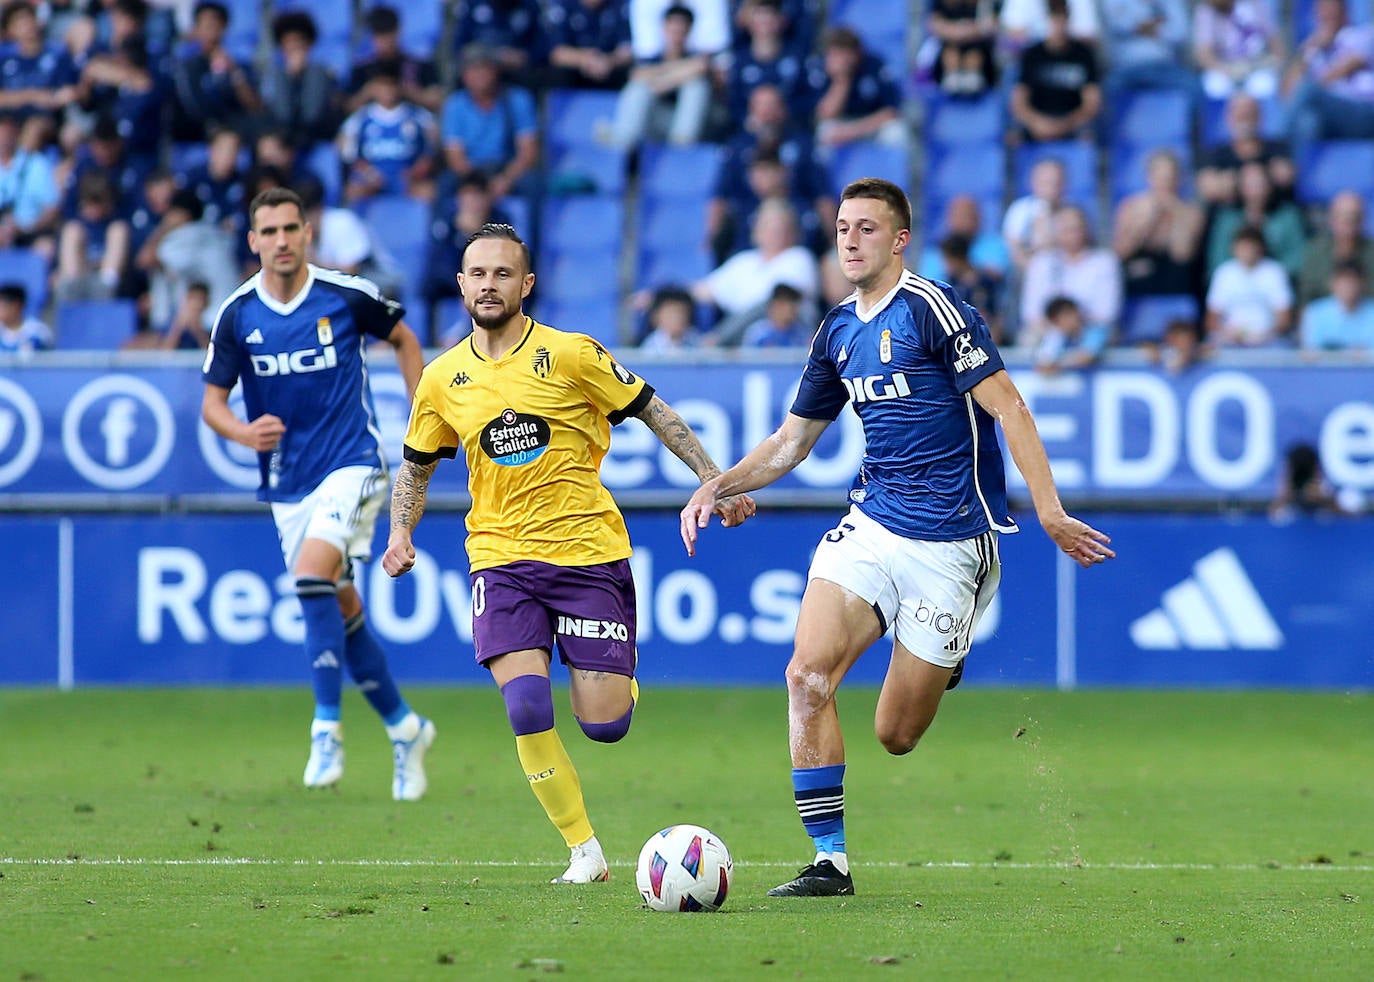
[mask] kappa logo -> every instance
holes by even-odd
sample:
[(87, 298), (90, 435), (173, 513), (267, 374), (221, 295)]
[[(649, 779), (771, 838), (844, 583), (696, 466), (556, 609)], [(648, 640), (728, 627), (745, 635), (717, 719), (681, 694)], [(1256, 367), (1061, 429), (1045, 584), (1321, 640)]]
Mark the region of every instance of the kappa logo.
[(1223, 546), (1194, 563), (1193, 575), (1163, 592), (1160, 607), (1135, 620), (1128, 629), (1132, 640), (1140, 648), (1148, 650), (1225, 650), (1229, 649), (1276, 650), (1284, 645), (1284, 636), (1233, 550)]
[(956, 359), (954, 363), (954, 370), (960, 373), (980, 367), (989, 361), (989, 356), (980, 346), (975, 346), (970, 335), (966, 333), (957, 336), (955, 340)]
[(264, 343), (264, 338), (260, 329), (255, 328), (245, 339), (244, 344), (260, 344)]
[(466, 384), (471, 381), (470, 377), (464, 372), (460, 371), (453, 377), (449, 387), (461, 386)]

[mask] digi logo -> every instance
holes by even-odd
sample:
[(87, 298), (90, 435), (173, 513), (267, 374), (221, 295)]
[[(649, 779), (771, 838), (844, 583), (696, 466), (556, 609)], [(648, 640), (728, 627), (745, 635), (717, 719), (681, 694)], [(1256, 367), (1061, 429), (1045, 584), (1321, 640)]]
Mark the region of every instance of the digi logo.
[(42, 438), (42, 417), (35, 402), (25, 389), (10, 380), (0, 377), (0, 487), (11, 485), (26, 475), (37, 458), (41, 448)]
[(62, 438), (66, 457), (78, 474), (97, 487), (109, 490), (126, 490), (145, 484), (162, 470), (170, 457), (175, 440), (175, 421), (165, 396), (149, 382), (131, 375), (112, 375), (99, 378), (82, 387), (68, 405), (63, 415)]

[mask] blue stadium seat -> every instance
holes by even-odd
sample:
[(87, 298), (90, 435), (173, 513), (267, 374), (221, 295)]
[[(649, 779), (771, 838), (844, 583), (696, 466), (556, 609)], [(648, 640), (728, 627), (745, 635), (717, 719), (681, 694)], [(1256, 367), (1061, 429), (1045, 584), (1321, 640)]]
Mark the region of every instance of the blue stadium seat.
[(618, 251), (623, 240), (624, 224), (624, 209), (620, 197), (608, 195), (585, 195), (574, 197), (552, 197), (547, 201), (541, 225), (544, 246), (560, 252), (583, 249)]
[[(1200, 139), (1203, 147), (1215, 147), (1226, 143), (1228, 139), (1225, 115), (1226, 105), (1224, 100), (1203, 99), (1200, 111)], [(1268, 99), (1260, 100), (1261, 114), (1260, 130), (1263, 137), (1271, 139), (1281, 138), (1284, 133), (1284, 109), (1282, 101), (1276, 96)]]
[(465, 327), (470, 324), (470, 317), (464, 305), (461, 297), (450, 297), (440, 299), (434, 304), (432, 314), (432, 340), (437, 343), (457, 324), (461, 322)]
[(600, 249), (579, 249), (563, 252), (544, 250), (540, 260), (538, 282), (540, 302), (566, 303), (596, 300), (611, 311), (615, 308), (619, 281), (619, 248), (614, 250)]
[(403, 6), (392, 0), (364, 0), (361, 9), (363, 13), (375, 6), (389, 6), (398, 11), (401, 23), (399, 43), (403, 51), (417, 58), (432, 60), (442, 35), (445, 4), (442, 0), (412, 0)]
[(304, 156), (303, 166), (321, 181), (325, 203), (331, 205), (339, 204), (342, 196), (343, 178), (342, 165), (336, 146), (328, 141), (315, 144)]
[(229, 54), (244, 64), (251, 63), (256, 54), (262, 32), (262, 23), (261, 4), (258, 0), (224, 0), (230, 19), (224, 43)]
[(548, 147), (545, 154), (545, 187), (552, 194), (587, 193), (619, 194), (624, 191), (626, 183), (626, 155), (620, 150), (592, 145)]
[(1200, 314), (1198, 300), (1194, 296), (1181, 294), (1139, 297), (1126, 300), (1123, 312), (1120, 342), (1128, 345), (1160, 341), (1169, 323), (1175, 320), (1197, 321)]
[(707, 209), (705, 202), (691, 199), (646, 199), (642, 204), (638, 224), (640, 250), (654, 250), (678, 248), (702, 243), (705, 238)]
[(640, 164), (641, 193), (651, 198), (708, 198), (714, 189), (723, 157), (721, 146), (706, 144), (687, 146), (670, 146), (659, 144), (644, 144)]
[(48, 298), (49, 268), (47, 261), (38, 253), (26, 248), (0, 249), (0, 283), (17, 283), (23, 285), (27, 293), (26, 312), (29, 316), (38, 316), (45, 306)]
[(977, 99), (950, 99), (938, 94), (931, 97), (927, 112), (926, 136), (929, 142), (947, 145), (951, 144), (1000, 141), (1005, 130), (1006, 116), (1002, 94), (995, 91)]
[[(1294, 0), (1292, 8), (1293, 24), (1292, 40), (1296, 44), (1301, 44), (1311, 33), (1315, 25), (1316, 0)], [(1368, 24), (1371, 20), (1371, 5), (1368, 0), (1345, 0), (1346, 12), (1349, 23), (1356, 25)]]
[(430, 218), (430, 207), (427, 202), (404, 195), (380, 195), (367, 202), (362, 211), (364, 219), (372, 232), (387, 249), (402, 248), (420, 240), (428, 241), (427, 231)]
[(1324, 203), (1339, 191), (1352, 190), (1367, 198), (1374, 194), (1374, 141), (1362, 140), (1328, 141), (1311, 146), (1297, 162), (1297, 198), (1304, 203)]
[(1112, 141), (1133, 145), (1173, 145), (1190, 143), (1192, 136), (1192, 98), (1188, 93), (1177, 90), (1142, 90), (1126, 93), (1117, 105), (1109, 108), (1114, 114)]
[(926, 195), (945, 203), (959, 194), (970, 194), (982, 201), (993, 198), (1002, 198), (1005, 186), (1005, 152), (1000, 142), (989, 141), (975, 144), (955, 144), (943, 149), (931, 147), (927, 162), (929, 167), (925, 181)]
[(705, 247), (699, 244), (684, 243), (680, 246), (660, 249), (641, 249), (636, 286), (650, 289), (668, 284), (686, 285), (702, 278), (714, 268), (712, 257)]
[(888, 146), (872, 141), (858, 141), (836, 147), (829, 167), (833, 194), (838, 195), (849, 182), (862, 177), (876, 177), (886, 179), (905, 189), (910, 185), (910, 160), (905, 148)]
[(614, 116), (618, 92), (569, 89), (555, 89), (548, 93), (546, 99), (546, 126), (543, 134), (546, 145), (559, 147), (595, 144), (594, 131), (597, 120), (611, 120)]
[(1147, 185), (1146, 171), (1150, 156), (1158, 150), (1171, 150), (1178, 159), (1181, 167), (1181, 179), (1180, 194), (1184, 199), (1191, 200), (1194, 194), (1194, 177), (1195, 173), (1190, 143), (1181, 143), (1176, 145), (1114, 145), (1111, 150), (1110, 171), (1110, 182), (1113, 204), (1130, 194), (1144, 190)]
[(1058, 142), (1022, 144), (1015, 156), (1016, 194), (1029, 193), (1029, 175), (1035, 164), (1044, 159), (1059, 159), (1065, 168), (1067, 197), (1075, 200), (1096, 197), (1098, 182), (1097, 176), (1098, 158), (1096, 146), (1090, 143), (1075, 140)]
[(598, 297), (564, 301), (549, 299), (540, 299), (533, 304), (532, 315), (536, 320), (561, 330), (589, 335), (610, 349), (622, 344), (619, 336), (617, 307), (609, 293)]
[(842, 24), (851, 28), (859, 35), (868, 51), (880, 57), (898, 79), (906, 75), (907, 59), (908, 13), (906, 4), (889, 0), (831, 0), (828, 6), (827, 20), (831, 24)]
[(70, 301), (59, 304), (55, 312), (57, 345), (61, 350), (116, 350), (135, 333), (137, 326), (137, 311), (134, 301), (123, 298), (99, 301)]

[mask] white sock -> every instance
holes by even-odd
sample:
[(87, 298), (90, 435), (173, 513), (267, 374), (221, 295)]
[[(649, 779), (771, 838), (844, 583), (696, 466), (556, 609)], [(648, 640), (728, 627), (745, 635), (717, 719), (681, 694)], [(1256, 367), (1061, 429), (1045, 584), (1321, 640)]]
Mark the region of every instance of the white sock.
[(846, 852), (818, 852), (813, 862), (815, 865), (827, 860), (831, 862), (840, 873), (848, 875), (849, 871), (849, 866)]
[(311, 726), (311, 734), (312, 738), (318, 734), (328, 732), (333, 733), (336, 738), (340, 736), (341, 732), (341, 722), (338, 720), (327, 720), (313, 719)]
[(385, 728), (388, 738), (393, 741), (403, 741), (408, 742), (414, 740), (419, 734), (421, 725), (419, 716), (412, 710), (400, 721), (393, 725), (387, 725)]

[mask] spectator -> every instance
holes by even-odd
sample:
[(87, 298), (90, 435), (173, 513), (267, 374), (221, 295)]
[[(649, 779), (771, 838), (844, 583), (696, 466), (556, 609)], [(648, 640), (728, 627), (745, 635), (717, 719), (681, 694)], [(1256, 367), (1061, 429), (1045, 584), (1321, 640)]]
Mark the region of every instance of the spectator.
[(460, 179), (475, 171), (487, 179), (493, 197), (500, 199), (518, 189), (523, 193), (539, 156), (538, 127), (534, 102), (528, 90), (504, 84), (500, 78), (498, 55), (494, 50), (481, 45), (471, 45), (463, 50), (461, 73), (463, 87), (449, 96), (444, 105), (441, 126), (445, 160), (451, 174)]
[(1120, 316), (1122, 303), (1121, 271), (1117, 256), (1109, 250), (1092, 247), (1086, 215), (1078, 207), (1068, 206), (1057, 211), (1053, 219), (1054, 246), (1033, 254), (1026, 268), (1021, 296), (1021, 310), (1026, 320), (1016, 338), (1018, 344), (1035, 347), (1049, 325), (1044, 315), (1050, 300), (1057, 296), (1065, 296), (1077, 303), (1089, 325), (1114, 331)]
[(348, 97), (345, 104), (346, 112), (353, 113), (375, 99), (370, 83), (379, 73), (388, 72), (399, 80), (403, 99), (436, 113), (441, 109), (445, 94), (434, 65), (430, 62), (415, 58), (402, 51), (400, 44), (400, 19), (395, 9), (387, 6), (375, 6), (366, 11), (364, 20), (371, 46), (370, 56), (355, 64), (350, 76)]
[(202, 350), (208, 346), (210, 334), (204, 325), (208, 317), (213, 318), (214, 311), (209, 302), (210, 290), (204, 282), (193, 281), (187, 284), (184, 296), (171, 323), (162, 339), (162, 347), (171, 350), (183, 349)]
[(638, 58), (617, 101), (614, 121), (602, 135), (603, 140), (623, 149), (632, 149), (647, 137), (677, 145), (693, 144), (699, 140), (706, 123), (712, 92), (709, 55), (692, 51), (691, 40), (694, 28), (694, 15), (690, 7), (675, 3), (664, 11), (661, 28), (662, 43), (653, 56)]
[(1065, 203), (1064, 196), (1066, 177), (1063, 162), (1054, 158), (1045, 158), (1036, 162), (1030, 171), (1029, 181), (1030, 193), (1016, 199), (1008, 208), (1002, 222), (1002, 238), (1010, 253), (1014, 269), (1023, 270), (1033, 255), (1053, 242), (1053, 216)]
[(936, 278), (955, 286), (962, 298), (982, 314), (995, 343), (1001, 344), (1003, 340), (1003, 327), (1000, 310), (1001, 279), (974, 265), (971, 259), (971, 241), (965, 234), (951, 233), (938, 244), (942, 276)]
[(796, 213), (786, 201), (771, 199), (761, 205), (756, 215), (753, 233), (754, 246), (731, 257), (692, 287), (693, 297), (699, 302), (713, 304), (724, 314), (715, 326), (713, 336), (722, 346), (735, 343), (745, 329), (763, 314), (774, 287), (780, 283), (791, 285), (803, 294), (809, 316), (817, 291), (817, 267), (814, 255), (799, 243)]
[(49, 131), (55, 133), (63, 111), (80, 98), (79, 73), (70, 56), (62, 49), (49, 47), (33, 5), (25, 0), (10, 0), (0, 12), (0, 30), (8, 49), (0, 57), (0, 110), (16, 113), (21, 119), (33, 115), (41, 115), (50, 121)]
[(339, 135), (339, 157), (345, 169), (344, 198), (354, 206), (378, 195), (408, 195), (424, 198), (432, 197), (432, 183), (439, 143), (437, 126), (433, 114), (421, 106), (405, 101), (400, 80), (391, 66), (379, 66), (367, 86), (375, 99), (345, 119)]
[(16, 247), (33, 248), (50, 261), (54, 254), (54, 239), (60, 216), (60, 198), (53, 169), (46, 156), (21, 147), (19, 141), (19, 123), (13, 114), (0, 112), (0, 248), (7, 249)]
[(90, 136), (79, 145), (63, 168), (66, 172), (63, 202), (63, 218), (75, 218), (78, 208), (78, 189), (81, 181), (88, 173), (97, 172), (109, 180), (114, 190), (116, 209), (121, 215), (131, 211), (141, 190), (144, 178), (152, 168), (139, 161), (133, 161), (126, 151), (125, 142), (114, 120), (102, 117), (96, 120)]
[[(665, 50), (665, 39), (662, 29), (669, 9), (678, 6), (685, 8), (692, 14), (693, 29), (686, 45), (686, 52), (691, 55), (704, 55), (711, 57), (727, 51), (731, 45), (731, 32), (728, 0), (628, 0), (632, 45), (635, 59), (640, 62), (658, 58)], [(740, 17), (748, 17), (748, 3), (741, 5)]]
[(75, 217), (66, 220), (60, 229), (55, 291), (57, 301), (108, 299), (115, 296), (125, 272), (130, 252), (130, 230), (128, 222), (118, 216), (116, 188), (107, 173), (91, 171), (81, 175), (77, 189), (77, 209)]
[(1161, 366), (1168, 374), (1176, 376), (1181, 374), (1208, 354), (1208, 350), (1203, 347), (1196, 323), (1190, 320), (1174, 319), (1166, 324), (1156, 355)]
[(1203, 159), (1197, 175), (1198, 196), (1208, 210), (1236, 204), (1239, 199), (1239, 173), (1243, 163), (1258, 162), (1265, 167), (1277, 198), (1288, 201), (1293, 198), (1296, 175), (1296, 168), (1287, 144), (1281, 141), (1265, 139), (1261, 133), (1261, 106), (1255, 98), (1243, 92), (1237, 92), (1226, 105), (1227, 143), (1210, 149)]
[(302, 11), (289, 11), (277, 15), (272, 24), (272, 36), (277, 51), (263, 78), (261, 90), (265, 115), (269, 125), (287, 134), (293, 145), (306, 151), (318, 143), (332, 140), (337, 132), (341, 115), (342, 99), (338, 84), (332, 71), (314, 57), (314, 48), (318, 39), (318, 31), (312, 16)]
[(781, 91), (767, 82), (751, 90), (748, 111), (737, 132), (726, 144), (724, 157), (711, 199), (707, 202), (707, 240), (720, 260), (748, 245), (752, 217), (762, 199), (775, 194), (787, 197), (798, 210), (805, 243), (821, 252), (832, 236), (836, 204), (829, 188), (829, 175), (817, 158), (811, 132), (790, 116)]
[(326, 204), (320, 182), (312, 178), (300, 182), (296, 188), (305, 207), (305, 215), (314, 232), (310, 260), (318, 265), (369, 279), (387, 296), (400, 296), (407, 276), (396, 262), (374, 238), (359, 215), (348, 208), (332, 207)]
[(924, 57), (917, 57), (927, 63), (929, 75), (947, 96), (977, 97), (997, 84), (996, 44), (998, 23), (993, 0), (932, 0), (928, 24), (929, 39), (923, 49)]
[(183, 184), (195, 192), (204, 206), (204, 220), (218, 225), (237, 236), (246, 233), (244, 209), (246, 202), (244, 197), (243, 176), (239, 167), (239, 159), (242, 149), (242, 140), (238, 132), (229, 128), (221, 128), (210, 132), (207, 162), (190, 170), (183, 177)]
[(37, 350), (46, 350), (52, 347), (53, 340), (50, 328), (40, 320), (27, 316), (26, 311), (28, 295), (25, 287), (20, 283), (7, 282), (0, 285), (0, 354), (26, 356)]
[(628, 80), (630, 68), (634, 60), (627, 7), (623, 0), (552, 0), (547, 7), (547, 14), (552, 84), (559, 87), (602, 89), (621, 89)]
[(174, 193), (170, 206), (139, 255), (139, 264), (149, 275), (149, 322), (157, 331), (167, 331), (182, 306), (191, 282), (202, 282), (209, 288), (209, 302), (203, 312), (208, 318), (201, 324), (207, 331), (212, 325), (212, 315), (218, 307), (238, 286), (239, 280), (234, 241), (227, 232), (213, 224), (202, 221), (204, 210), (199, 198), (191, 190), (183, 189)]
[[(1051, 30), (1052, 13), (1050, 0), (1005, 0), (1001, 7), (999, 22), (1009, 46), (1016, 50), (1021, 50), (1048, 37)], [(1096, 3), (1092, 0), (1070, 0), (1067, 4), (1068, 33), (1071, 38), (1090, 44), (1094, 44), (1101, 40), (1101, 29)]]
[(1352, 191), (1345, 191), (1333, 196), (1327, 208), (1325, 229), (1306, 243), (1298, 283), (1299, 302), (1305, 304), (1325, 295), (1334, 269), (1342, 263), (1354, 263), (1361, 269), (1366, 286), (1374, 281), (1374, 241), (1364, 233), (1365, 205), (1360, 195)]
[(641, 350), (655, 352), (674, 352), (691, 350), (702, 345), (702, 337), (694, 326), (695, 302), (691, 293), (681, 287), (671, 286), (658, 289), (654, 294), (646, 317), (650, 329), (639, 346)]
[(760, 84), (771, 84), (782, 92), (790, 114), (799, 119), (810, 119), (815, 100), (803, 55), (788, 48), (784, 36), (785, 25), (778, 0), (752, 0), (749, 9), (750, 24), (749, 45), (734, 54), (730, 62), (725, 85), (727, 109), (732, 120), (742, 119), (746, 114), (751, 90)]
[(1360, 493), (1352, 488), (1338, 492), (1326, 478), (1317, 449), (1310, 444), (1302, 443), (1291, 447), (1287, 452), (1279, 475), (1277, 492), (1269, 508), (1270, 519), (1281, 522), (1291, 521), (1298, 513), (1308, 514), (1348, 512), (1353, 513), (1360, 511)]
[(764, 317), (756, 321), (745, 330), (741, 344), (745, 348), (807, 347), (815, 333), (815, 325), (802, 316), (802, 294), (796, 288), (780, 282), (774, 289), (768, 300)]
[(1193, 294), (1194, 270), (1200, 255), (1203, 215), (1198, 206), (1182, 199), (1179, 194), (1181, 167), (1175, 154), (1168, 150), (1157, 150), (1149, 158), (1147, 164), (1147, 189), (1127, 197), (1118, 206), (1114, 228), (1114, 248), (1122, 264), (1125, 296), (1129, 299), (1144, 296)]
[(494, 201), (486, 180), (479, 173), (472, 173), (460, 180), (455, 193), (437, 202), (430, 228), (430, 246), (424, 293), (431, 303), (444, 298), (460, 296), (455, 275), (461, 265), (462, 254), (469, 237), (486, 223), (509, 224), (509, 218)]
[(1341, 139), (1368, 139), (1374, 136), (1374, 27), (1348, 25), (1345, 0), (1316, 0), (1316, 24), (1311, 35), (1303, 41), (1285, 82), (1285, 89), (1289, 94), (1289, 136), (1294, 146), (1300, 149), (1320, 140)]
[(1195, 8), (1193, 26), (1194, 58), (1202, 73), (1202, 87), (1206, 96), (1215, 100), (1227, 100), (1237, 91), (1243, 91), (1262, 101), (1278, 94), (1278, 70), (1283, 58), (1282, 42), (1270, 17), (1267, 0), (1199, 0)]
[[(968, 260), (977, 271), (991, 280), (999, 283), (1006, 275), (1011, 259), (1006, 243), (998, 231), (984, 230), (978, 201), (970, 195), (956, 195), (946, 206), (942, 227), (943, 237), (960, 236), (968, 242)], [(940, 244), (928, 243), (922, 251), (918, 272), (925, 278), (951, 282), (943, 256), (943, 240)], [(973, 304), (981, 311), (987, 312), (982, 304)]]
[(162, 118), (164, 87), (149, 55), (144, 28), (148, 15), (147, 0), (115, 0), (109, 11), (111, 32), (108, 43), (97, 48), (81, 71), (82, 109), (97, 117), (115, 120), (130, 158), (144, 173), (156, 166), (160, 155), (163, 132)]
[(1089, 45), (1069, 35), (1066, 0), (1047, 0), (1049, 15), (1049, 31), (1044, 40), (1033, 45), (1022, 54), (1018, 81), (1013, 89), (1010, 104), (1012, 115), (1020, 125), (1024, 139), (1041, 142), (1070, 139), (1083, 134), (1096, 120), (1102, 105), (1096, 56)]
[(1247, 347), (1273, 346), (1286, 337), (1292, 325), (1293, 295), (1288, 276), (1279, 262), (1265, 256), (1265, 240), (1262, 230), (1253, 226), (1244, 226), (1235, 232), (1232, 239), (1232, 258), (1221, 264), (1212, 276), (1206, 299), (1207, 339), (1218, 347), (1242, 346)]
[(1230, 252), (1234, 234), (1242, 226), (1252, 226), (1260, 228), (1264, 237), (1268, 253), (1280, 262), (1288, 275), (1296, 278), (1301, 270), (1306, 240), (1306, 234), (1302, 215), (1296, 204), (1276, 198), (1264, 166), (1256, 161), (1242, 166), (1239, 181), (1239, 201), (1237, 205), (1218, 210), (1211, 227), (1207, 248), (1208, 272), (1214, 272)]
[(537, 87), (542, 83), (547, 62), (547, 40), (543, 28), (542, 12), (538, 0), (464, 0), (459, 5), (454, 34), (455, 49), (461, 53), (476, 45), (489, 52), (501, 76), (509, 83), (526, 87)]
[(1183, 0), (1103, 0), (1103, 19), (1106, 26), (1106, 43), (1109, 68), (1104, 84), (1108, 105), (1116, 105), (1116, 99), (1128, 91), (1142, 89), (1175, 89), (1193, 93), (1197, 87), (1197, 78), (1187, 62), (1190, 28), (1188, 7)]
[(1046, 374), (1091, 367), (1099, 361), (1110, 340), (1110, 331), (1100, 323), (1088, 325), (1078, 304), (1068, 297), (1060, 296), (1051, 299), (1046, 306), (1044, 316), (1047, 327), (1033, 354), (1033, 362), (1037, 371)]
[(845, 276), (838, 257), (838, 250), (832, 249), (826, 251), (820, 258), (819, 283), (821, 306), (827, 311), (855, 293), (854, 288)]
[[(814, 0), (779, 0), (779, 6), (784, 24), (784, 40), (789, 50), (804, 55), (813, 49), (817, 24), (821, 19), (817, 14), (818, 3)], [(739, 0), (730, 4), (733, 10), (730, 29), (732, 50), (737, 52), (748, 47), (751, 40), (751, 29), (754, 0)]]
[(146, 267), (140, 259), (140, 254), (172, 205), (172, 199), (177, 190), (176, 176), (167, 168), (160, 168), (148, 174), (143, 183), (140, 198), (127, 215), (130, 231), (130, 252), (135, 270)]
[(223, 128), (246, 129), (252, 115), (260, 110), (261, 102), (254, 80), (248, 68), (236, 62), (223, 45), (230, 19), (228, 7), (214, 0), (205, 0), (196, 4), (192, 26), (185, 49), (171, 61), (170, 137), (177, 142), (204, 142), (212, 131)]
[(1333, 269), (1330, 279), (1330, 295), (1314, 300), (1304, 308), (1300, 323), (1300, 346), (1307, 350), (1345, 350), (1356, 349), (1374, 355), (1374, 300), (1366, 295), (1365, 270), (1356, 262), (1342, 262)]
[(815, 109), (817, 141), (824, 149), (859, 141), (872, 140), (885, 145), (902, 147), (906, 146), (906, 128), (899, 114), (900, 94), (891, 73), (878, 57), (865, 52), (861, 39), (851, 28), (833, 25), (826, 30), (822, 38), (824, 81)]

